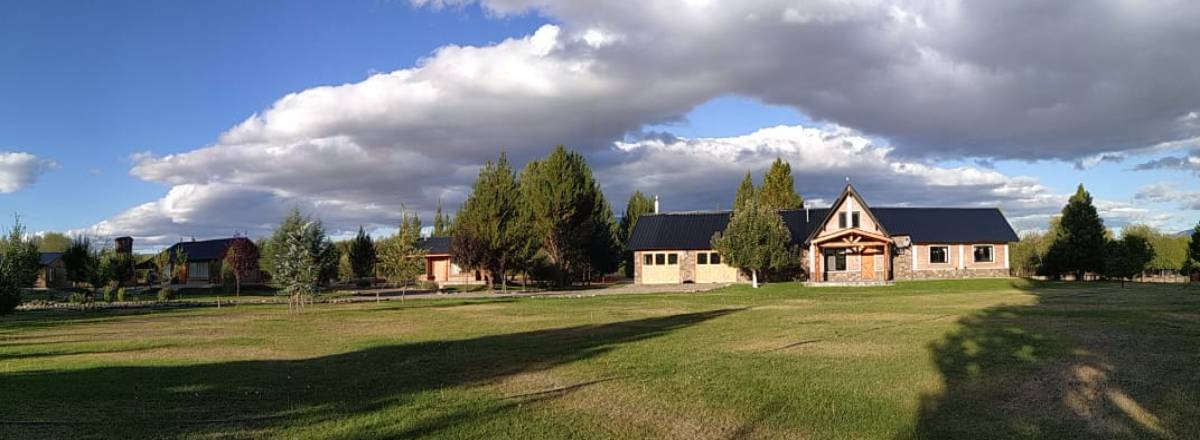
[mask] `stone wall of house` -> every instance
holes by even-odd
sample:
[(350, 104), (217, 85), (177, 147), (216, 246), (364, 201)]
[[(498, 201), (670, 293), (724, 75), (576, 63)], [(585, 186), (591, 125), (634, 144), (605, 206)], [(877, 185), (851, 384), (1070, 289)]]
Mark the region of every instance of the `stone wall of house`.
[(991, 278), (1000, 278), (1009, 276), (1009, 271), (1006, 269), (930, 269), (914, 271), (909, 279), (916, 280), (949, 279)]
[(913, 255), (911, 247), (900, 248), (898, 247), (893, 247), (892, 252), (892, 267), (894, 280), (909, 280), (913, 279), (912, 260)]
[(643, 256), (643, 252), (638, 252), (634, 252), (633, 260), (634, 264), (634, 281), (637, 285), (642, 283), (642, 274)]
[(696, 251), (684, 251), (679, 252), (680, 278), (681, 283), (695, 283), (695, 271)]

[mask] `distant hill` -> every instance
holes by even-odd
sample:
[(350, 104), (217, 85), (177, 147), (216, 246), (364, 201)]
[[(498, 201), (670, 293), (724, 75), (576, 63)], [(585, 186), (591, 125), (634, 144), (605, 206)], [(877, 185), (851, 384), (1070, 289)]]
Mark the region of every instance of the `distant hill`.
[(1193, 231), (1192, 229), (1188, 229), (1174, 234), (1175, 236), (1184, 237), (1191, 236), (1191, 235)]

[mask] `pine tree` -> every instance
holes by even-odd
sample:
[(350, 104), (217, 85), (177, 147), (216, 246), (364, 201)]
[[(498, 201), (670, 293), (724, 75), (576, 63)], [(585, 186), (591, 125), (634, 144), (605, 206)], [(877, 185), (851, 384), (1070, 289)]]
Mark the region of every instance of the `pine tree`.
[(1059, 238), (1052, 247), (1051, 251), (1056, 262), (1056, 273), (1073, 272), (1076, 276), (1076, 280), (1083, 280), (1085, 273), (1098, 273), (1103, 270), (1107, 231), (1092, 202), (1092, 198), (1081, 183), (1062, 211)]
[[(789, 249), (790, 233), (778, 211), (760, 203), (756, 197), (749, 197), (741, 203), (735, 202), (738, 207), (733, 211), (728, 225), (724, 231), (713, 234), (712, 247), (717, 250), (728, 264), (751, 274), (753, 287), (758, 288), (758, 273), (764, 270), (782, 268), (792, 260), (793, 252)], [(754, 189), (751, 183), (744, 193), (754, 194)], [(743, 191), (740, 187), (739, 197)]]
[(778, 157), (772, 164), (764, 176), (759, 197), (762, 205), (770, 209), (780, 210), (787, 209), (798, 209), (803, 208), (803, 198), (794, 190), (794, 179), (791, 173), (790, 164)]
[(450, 225), (450, 217), (444, 213), (441, 199), (439, 198), (436, 209), (433, 225), (433, 230), (431, 236), (436, 237), (443, 237), (449, 235)]
[(377, 256), (375, 244), (370, 235), (366, 234), (364, 229), (361, 225), (355, 237), (351, 242), (346, 252), (349, 263), (352, 276), (356, 279), (361, 280), (369, 278), (373, 280), (375, 272), (375, 268)]
[(633, 277), (634, 271), (633, 253), (628, 250), (629, 240), (638, 220), (641, 215), (653, 212), (654, 208), (653, 200), (639, 191), (635, 191), (630, 197), (628, 201), (618, 227), (619, 237), (624, 250), (624, 256), (623, 261), (625, 277)]
[(284, 292), (289, 295), (289, 310), (302, 311), (306, 300), (310, 300), (318, 291), (331, 272), (336, 275), (338, 254), (334, 245), (328, 238), (321, 222), (304, 216), (297, 210), (293, 209), (271, 236), (267, 248), (270, 254), (268, 260), (271, 266), (272, 281)]
[(520, 189), (526, 224), (550, 264), (559, 269), (558, 285), (566, 284), (575, 276), (605, 271), (608, 262), (617, 261), (619, 249), (610, 245), (616, 238), (611, 211), (581, 154), (569, 151), (560, 144), (543, 160), (530, 162), (522, 172)]
[(506, 290), (505, 274), (509, 268), (519, 265), (526, 237), (526, 229), (520, 226), (521, 221), (520, 186), (515, 174), (508, 163), (506, 154), (502, 152), (496, 163), (486, 162), (473, 185), (472, 191), (457, 214), (454, 226), (455, 230), (451, 244), (451, 257), (462, 267), (487, 271), (489, 289), (493, 289), (498, 276), (502, 282), (502, 289)]

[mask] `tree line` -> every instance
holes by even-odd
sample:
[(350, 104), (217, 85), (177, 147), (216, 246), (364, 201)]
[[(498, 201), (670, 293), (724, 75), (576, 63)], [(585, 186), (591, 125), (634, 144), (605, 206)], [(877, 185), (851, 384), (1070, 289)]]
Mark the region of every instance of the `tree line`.
[(1103, 277), (1124, 282), (1149, 271), (1178, 271), (1188, 277), (1200, 268), (1200, 224), (1195, 227), (1190, 236), (1170, 236), (1145, 225), (1125, 225), (1119, 236), (1105, 226), (1094, 205), (1092, 197), (1080, 184), (1062, 210), (1061, 215), (1051, 220), (1046, 231), (1025, 234), (1010, 248), (1010, 265), (1017, 276), (1042, 276), (1053, 279), (1061, 279), (1070, 274), (1075, 280)]

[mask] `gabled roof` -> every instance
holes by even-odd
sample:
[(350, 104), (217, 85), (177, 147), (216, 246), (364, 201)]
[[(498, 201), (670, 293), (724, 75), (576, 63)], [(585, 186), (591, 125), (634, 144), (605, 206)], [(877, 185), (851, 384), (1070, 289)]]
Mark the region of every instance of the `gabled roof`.
[(234, 238), (225, 238), (221, 239), (217, 239), (198, 241), (178, 242), (167, 249), (173, 264), (178, 249), (182, 249), (186, 255), (189, 262), (192, 262), (224, 259), (226, 251)]
[(425, 250), (430, 255), (448, 255), (450, 252), (451, 237), (428, 237), (419, 240), (417, 246)]
[(63, 253), (61, 252), (40, 252), (40, 258), (39, 263), (42, 265), (48, 265), (52, 263), (62, 257)]
[[(914, 243), (1006, 243), (1020, 240), (1003, 215), (997, 208), (954, 208), (879, 207), (870, 209), (876, 220), (892, 236), (910, 236)], [(711, 249), (711, 239), (714, 233), (724, 230), (729, 221), (731, 211), (713, 211), (688, 213), (643, 214), (638, 220), (629, 240), (629, 250), (692, 250)], [(803, 245), (810, 234), (821, 227), (829, 214), (830, 208), (807, 209), (779, 211), (790, 232), (793, 245)]]
[[(876, 218), (871, 209), (862, 197), (857, 192), (851, 184), (847, 183), (840, 195), (828, 209), (819, 224), (822, 226), (827, 224), (831, 219), (834, 213), (834, 210), (839, 208), (845, 202), (846, 198), (853, 196), (860, 206), (862, 210), (866, 212), (867, 216), (880, 228), (883, 235), (888, 235), (888, 231), (886, 226)], [(806, 237), (805, 242), (810, 242), (819, 232), (821, 228), (817, 227), (810, 230)]]

